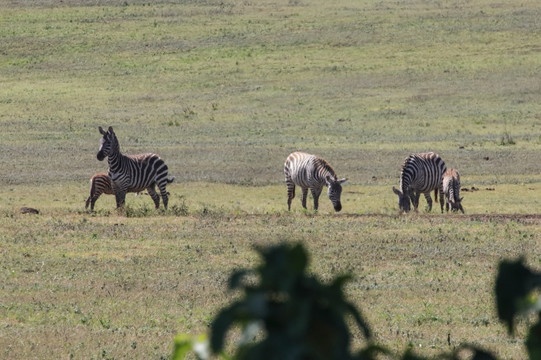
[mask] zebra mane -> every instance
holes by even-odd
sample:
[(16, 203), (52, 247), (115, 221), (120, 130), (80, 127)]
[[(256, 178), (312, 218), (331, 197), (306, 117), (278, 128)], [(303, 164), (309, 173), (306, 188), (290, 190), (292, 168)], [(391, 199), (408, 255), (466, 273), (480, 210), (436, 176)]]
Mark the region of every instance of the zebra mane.
[(419, 158), (416, 154), (410, 154), (405, 160), (402, 166), (402, 169), (400, 170), (404, 170), (408, 165), (409, 164), (416, 159)]
[(335, 180), (337, 179), (337, 176), (334, 170), (327, 161), (322, 158), (318, 157), (316, 157), (314, 161), (317, 167), (325, 169), (326, 171), (330, 173)]

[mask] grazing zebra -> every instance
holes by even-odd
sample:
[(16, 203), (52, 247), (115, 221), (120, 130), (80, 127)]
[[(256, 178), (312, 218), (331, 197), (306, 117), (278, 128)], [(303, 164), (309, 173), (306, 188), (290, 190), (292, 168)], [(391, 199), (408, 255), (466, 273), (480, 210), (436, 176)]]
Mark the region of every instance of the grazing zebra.
[(337, 179), (336, 174), (330, 165), (323, 159), (317, 156), (301, 152), (294, 152), (286, 159), (284, 167), (285, 179), (288, 191), (288, 209), (290, 212), (292, 199), (295, 197), (295, 186), (298, 185), (302, 190), (302, 206), (306, 209), (306, 202), (308, 189), (310, 189), (314, 200), (314, 209), (318, 211), (318, 202), (323, 186), (327, 186), (328, 190), (328, 196), (332, 203), (335, 211), (339, 212), (342, 208), (340, 200), (342, 189), (341, 185), (348, 179)]
[(109, 176), (106, 173), (98, 172), (94, 174), (90, 180), (91, 187), (90, 188), (90, 194), (85, 204), (85, 210), (90, 205), (92, 212), (94, 210), (94, 206), (96, 201), (102, 194), (106, 194), (113, 195), (114, 193)]
[(432, 208), (432, 200), (430, 196), (430, 191), (435, 190), (435, 200), (438, 201), (438, 191), (440, 194), (440, 202), (442, 214), (444, 204), (442, 178), (446, 168), (444, 161), (436, 154), (432, 152), (426, 153), (416, 153), (412, 154), (405, 160), (400, 177), (400, 189), (393, 188), (393, 192), (399, 196), (399, 209), (405, 212), (410, 212), (410, 199), (413, 204), (415, 211), (417, 211), (420, 194), (423, 193), (428, 204), (429, 212)]
[(155, 189), (156, 184), (158, 186), (163, 202), (164, 206), (167, 210), (168, 200), (168, 194), (166, 190), (167, 184), (173, 182), (174, 178), (168, 179), (168, 167), (158, 155), (150, 153), (135, 155), (125, 155), (121, 153), (119, 142), (111, 126), (106, 133), (100, 125), (99, 130), (102, 135), (101, 144), (96, 158), (101, 161), (108, 157), (109, 169), (109, 175), (111, 183), (116, 199), (117, 208), (123, 207), (125, 203), (125, 197), (127, 192), (139, 192), (145, 189), (154, 201), (156, 208), (159, 208), (160, 198)]
[(453, 169), (448, 169), (443, 175), (443, 192), (445, 196), (446, 204), (446, 211), (449, 211), (449, 205), (451, 205), (451, 210), (454, 211), (460, 210), (463, 214), (464, 212), (461, 202), (463, 198), (460, 198), (460, 176), (457, 170)]

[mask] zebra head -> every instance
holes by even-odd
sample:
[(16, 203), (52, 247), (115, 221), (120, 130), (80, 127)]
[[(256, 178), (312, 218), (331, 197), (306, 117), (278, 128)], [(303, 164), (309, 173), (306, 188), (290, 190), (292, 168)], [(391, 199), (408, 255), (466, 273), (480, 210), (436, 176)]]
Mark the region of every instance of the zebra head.
[(113, 149), (113, 145), (116, 141), (116, 136), (114, 132), (112, 127), (109, 127), (106, 133), (100, 125), (99, 127), (99, 131), (103, 136), (100, 142), (100, 146), (99, 150), (97, 154), (97, 159), (102, 162), (106, 157), (110, 155)]
[(409, 212), (411, 209), (410, 197), (409, 194), (405, 193), (400, 190), (396, 189), (393, 185), (393, 192), (398, 195), (399, 199), (399, 207), (401, 211), (405, 212)]
[(326, 184), (328, 188), (328, 196), (331, 201), (336, 212), (341, 211), (342, 207), (340, 199), (342, 190), (341, 184), (348, 180), (345, 178), (337, 180), (337, 179), (327, 175), (326, 180)]
[(449, 202), (451, 206), (451, 211), (455, 212), (459, 210), (463, 213), (464, 213), (464, 210), (461, 203), (463, 199), (464, 198), (460, 198), (456, 197), (457, 198), (451, 198), (449, 201)]

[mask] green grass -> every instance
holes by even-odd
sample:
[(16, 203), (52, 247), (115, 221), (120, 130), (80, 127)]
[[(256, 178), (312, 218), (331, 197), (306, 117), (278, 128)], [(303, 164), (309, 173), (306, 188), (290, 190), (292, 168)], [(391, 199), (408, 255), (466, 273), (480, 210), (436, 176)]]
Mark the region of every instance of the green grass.
[[(234, 1), (172, 2), (118, 1), (99, 4), (89, 1), (33, 2), (23, 0), (2, 4), (0, 15), (0, 150), (0, 229), (0, 358), (168, 358), (175, 333), (204, 333), (213, 315), (236, 295), (225, 291), (229, 271), (257, 263), (252, 245), (302, 240), (312, 255), (312, 270), (325, 279), (349, 270), (357, 276), (347, 292), (368, 318), (379, 340), (399, 352), (410, 346), (429, 355), (445, 350), (464, 341), (480, 344), (507, 359), (524, 359), (521, 337), (509, 338), (495, 316), (491, 289), (497, 261), (525, 253), (529, 264), (539, 268), (541, 189), (538, 156), (541, 123), (538, 79), (541, 36), (537, 26), (541, 8), (537, 2), (505, 3), (488, 0), (465, 2), (298, 1), (258, 2)], [(126, 212), (117, 213), (112, 195), (99, 198), (94, 215), (83, 211), (91, 175), (108, 167), (95, 159), (99, 144), (98, 126), (113, 126), (126, 153), (156, 152), (165, 160), (176, 183), (170, 184), (170, 211), (155, 211), (150, 197), (128, 195)], [(480, 189), (463, 193), (466, 215), (439, 215), (438, 205), (433, 212), (397, 216), (397, 200), (390, 187), (397, 185), (402, 162), (410, 152), (436, 150), (450, 167), (460, 170), (463, 187)], [(291, 214), (286, 212), (286, 191), (283, 181), (283, 161), (295, 149), (321, 154), (345, 178), (342, 213), (336, 214), (323, 194), (320, 212), (303, 211), (295, 198)], [(40, 216), (18, 214), (22, 205), (40, 209)]]

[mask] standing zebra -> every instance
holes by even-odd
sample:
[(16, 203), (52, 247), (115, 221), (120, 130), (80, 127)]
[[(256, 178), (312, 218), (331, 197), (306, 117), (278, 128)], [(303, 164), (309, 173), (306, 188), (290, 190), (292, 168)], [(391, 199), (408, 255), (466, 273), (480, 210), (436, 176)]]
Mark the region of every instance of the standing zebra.
[(94, 211), (94, 207), (95, 203), (99, 197), (103, 194), (107, 194), (112, 195), (114, 194), (109, 176), (106, 173), (98, 172), (94, 174), (90, 180), (91, 187), (90, 188), (90, 194), (85, 204), (85, 209), (87, 209), (90, 203), (91, 211)]
[(286, 159), (284, 167), (285, 179), (288, 191), (288, 210), (290, 210), (292, 200), (295, 196), (295, 186), (298, 185), (302, 190), (302, 206), (306, 209), (306, 202), (308, 190), (310, 188), (314, 202), (314, 209), (318, 211), (318, 202), (323, 186), (327, 186), (328, 190), (328, 196), (332, 203), (335, 211), (339, 212), (342, 208), (340, 200), (342, 189), (341, 185), (348, 179), (337, 179), (336, 174), (330, 165), (323, 159), (317, 156), (301, 152), (294, 152)]
[(446, 170), (446, 166), (444, 162), (436, 153), (430, 152), (426, 153), (416, 153), (412, 154), (405, 160), (400, 177), (400, 189), (393, 188), (393, 192), (399, 196), (399, 209), (405, 212), (410, 212), (410, 199), (413, 204), (415, 211), (417, 211), (420, 194), (423, 193), (428, 204), (429, 212), (432, 208), (432, 200), (430, 194), (431, 190), (435, 190), (435, 199), (438, 200), (438, 191), (440, 194), (440, 202), (442, 214), (444, 204), (442, 178)]
[(445, 196), (446, 204), (446, 211), (449, 211), (449, 205), (451, 205), (451, 210), (454, 211), (460, 210), (464, 214), (464, 210), (461, 204), (462, 198), (460, 198), (460, 176), (457, 170), (453, 169), (448, 169), (443, 176), (443, 192)]
[(160, 191), (164, 206), (167, 210), (168, 200), (168, 194), (166, 190), (167, 184), (173, 182), (174, 178), (168, 179), (168, 167), (158, 155), (152, 153), (133, 155), (125, 155), (121, 153), (119, 142), (111, 126), (106, 133), (100, 125), (99, 130), (102, 135), (101, 144), (96, 158), (101, 161), (108, 156), (109, 170), (109, 176), (111, 180), (111, 184), (116, 198), (117, 208), (123, 207), (125, 203), (125, 197), (127, 192), (139, 192), (145, 189), (152, 198), (156, 208), (159, 208), (160, 198), (155, 189), (156, 184)]
[[(94, 209), (94, 205), (98, 198), (103, 194), (114, 195), (114, 193), (109, 175), (106, 173), (100, 172), (96, 172), (90, 180), (91, 187), (90, 188), (90, 194), (85, 204), (85, 210), (90, 205), (92, 212)], [(131, 192), (128, 188), (128, 192)], [(136, 195), (140, 195), (137, 192)]]

